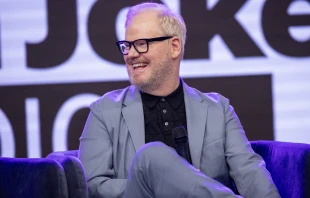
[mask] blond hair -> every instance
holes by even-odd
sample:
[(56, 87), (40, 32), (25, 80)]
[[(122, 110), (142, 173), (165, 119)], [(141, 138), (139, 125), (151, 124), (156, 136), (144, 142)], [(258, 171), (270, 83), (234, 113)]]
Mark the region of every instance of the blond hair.
[(125, 28), (126, 29), (133, 17), (138, 14), (145, 11), (157, 11), (160, 24), (160, 26), (162, 31), (165, 35), (163, 36), (177, 36), (181, 41), (182, 47), (181, 54), (183, 59), (186, 39), (186, 26), (183, 19), (181, 15), (178, 14), (173, 12), (166, 6), (162, 4), (150, 2), (151, 3), (143, 3), (130, 7), (126, 17)]

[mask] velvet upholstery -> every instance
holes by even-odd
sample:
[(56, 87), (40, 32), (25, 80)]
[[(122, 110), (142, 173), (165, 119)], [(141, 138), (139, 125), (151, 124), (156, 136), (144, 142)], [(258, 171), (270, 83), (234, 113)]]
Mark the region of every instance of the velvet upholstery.
[(47, 158), (52, 159), (56, 161), (61, 164), (65, 171), (67, 182), (69, 197), (72, 198), (84, 198), (88, 197), (87, 183), (85, 178), (84, 171), (80, 162), (77, 157), (78, 156), (78, 152), (77, 150), (73, 150), (71, 151), (55, 152), (48, 155)]
[[(254, 151), (261, 156), (265, 160), (267, 169), (269, 170), (282, 198), (303, 198), (310, 197), (310, 144), (293, 143), (273, 141), (251, 141), (251, 145)], [(70, 150), (72, 151), (57, 152), (50, 154), (48, 158), (56, 159), (61, 164), (66, 167), (62, 161), (68, 158), (72, 159), (74, 156), (74, 163), (70, 163), (67, 168), (64, 168), (67, 173), (71, 169), (78, 169), (69, 173), (71, 174), (66, 173), (69, 189), (72, 181), (84, 186), (80, 188), (84, 189), (87, 188), (87, 185), (81, 164), (76, 162), (78, 154), (78, 150)], [(73, 190), (75, 188), (71, 188), (68, 193)], [(58, 160), (57, 157), (62, 156)]]
[(67, 183), (64, 171), (60, 164), (50, 159), (35, 159), (13, 158), (8, 158), (0, 157), (0, 198), (21, 198), (19, 197), (27, 198), (67, 198), (68, 196)]
[(253, 150), (257, 153), (262, 156), (266, 163), (266, 167), (270, 172), (274, 182), (277, 187), (282, 198), (299, 198), (310, 197), (310, 144), (293, 143), (272, 141), (252, 141), (251, 143)]

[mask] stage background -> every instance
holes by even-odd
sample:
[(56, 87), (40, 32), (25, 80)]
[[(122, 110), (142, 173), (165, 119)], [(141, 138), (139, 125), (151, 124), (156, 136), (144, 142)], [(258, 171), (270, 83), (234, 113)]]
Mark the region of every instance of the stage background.
[[(45, 0), (0, 0), (0, 156), (13, 157), (45, 157), (49, 152), (78, 148), (80, 136), (89, 111), (89, 104), (108, 91), (129, 85), (124, 62), (115, 44), (116, 40), (124, 39), (124, 27), (125, 15), (128, 7), (142, 1), (135, 0), (97, 0)], [(218, 92), (229, 98), (241, 121), (250, 140), (257, 140), (261, 139), (310, 143), (310, 0), (237, 0), (233, 1), (223, 0), (166, 0), (160, 1), (183, 16), (188, 28), (188, 35), (184, 60), (181, 65), (181, 76), (188, 84), (206, 92)]]

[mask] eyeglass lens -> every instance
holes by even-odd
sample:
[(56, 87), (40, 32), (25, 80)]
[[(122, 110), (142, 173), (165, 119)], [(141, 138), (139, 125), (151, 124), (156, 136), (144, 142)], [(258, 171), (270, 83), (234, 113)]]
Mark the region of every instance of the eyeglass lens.
[[(136, 40), (133, 44), (136, 50), (140, 53), (146, 52), (148, 47), (146, 46), (148, 45), (146, 40), (140, 39), (142, 40)], [(124, 54), (128, 54), (131, 47), (131, 44), (129, 42), (123, 41), (125, 42), (120, 42), (119, 45), (120, 48), (122, 53)]]

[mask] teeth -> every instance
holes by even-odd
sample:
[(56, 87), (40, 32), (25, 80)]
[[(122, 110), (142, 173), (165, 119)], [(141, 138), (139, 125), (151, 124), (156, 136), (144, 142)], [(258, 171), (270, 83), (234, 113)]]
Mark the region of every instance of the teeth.
[(148, 64), (144, 63), (137, 63), (133, 64), (134, 69), (136, 67), (146, 66)]

